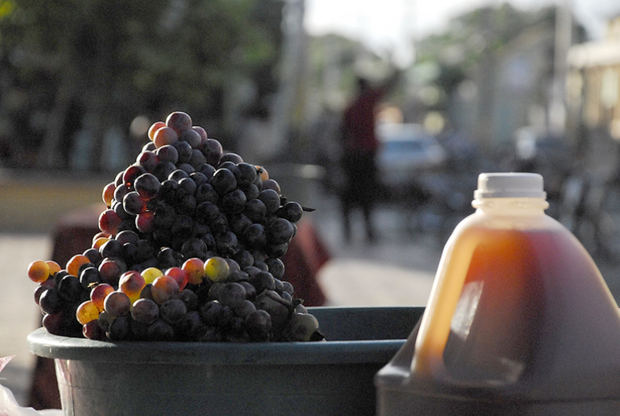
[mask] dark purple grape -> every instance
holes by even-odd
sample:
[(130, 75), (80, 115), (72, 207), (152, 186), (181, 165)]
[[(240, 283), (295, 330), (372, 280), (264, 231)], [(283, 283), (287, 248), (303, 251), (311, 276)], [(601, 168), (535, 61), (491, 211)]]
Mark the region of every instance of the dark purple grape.
[(135, 228), (139, 231), (144, 234), (151, 233), (154, 229), (154, 212), (146, 211), (139, 214), (135, 217)]
[(212, 176), (216, 169), (210, 164), (208, 163), (204, 163), (197, 168), (196, 171), (201, 173), (204, 174), (209, 180)]
[(176, 203), (179, 186), (177, 181), (171, 179), (167, 179), (162, 182), (159, 190), (159, 194), (160, 198), (169, 203)]
[(265, 290), (258, 294), (255, 301), (255, 305), (257, 308), (268, 312), (271, 317), (273, 328), (280, 332), (286, 325), (289, 319), (291, 313), (290, 306), (278, 293), (273, 290)]
[(248, 273), (248, 274), (250, 277), (250, 279), (254, 277), (257, 274), (263, 270), (261, 269), (256, 266), (252, 265), (253, 266), (248, 266), (243, 269), (244, 272)]
[(199, 301), (198, 296), (193, 290), (185, 288), (181, 291), (179, 295), (179, 299), (183, 301), (189, 311), (197, 310)]
[(142, 262), (154, 256), (155, 252), (154, 248), (148, 240), (142, 239), (136, 243), (137, 250), (136, 254), (136, 258), (138, 262)]
[(148, 330), (149, 324), (143, 323), (137, 321), (130, 317), (130, 336), (129, 334), (130, 339), (140, 341), (148, 341)]
[(209, 250), (214, 250), (216, 247), (216, 242), (215, 238), (212, 233), (206, 233), (201, 236), (201, 238), (205, 243), (207, 246)]
[(130, 320), (128, 316), (117, 316), (110, 324), (109, 328), (106, 332), (106, 336), (113, 341), (120, 341), (126, 339), (130, 333)]
[(150, 325), (147, 330), (147, 339), (150, 341), (172, 341), (174, 338), (174, 331), (173, 327), (162, 319), (158, 319)]
[(130, 188), (126, 185), (125, 184), (121, 184), (115, 188), (114, 195), (114, 200), (121, 203), (125, 195), (129, 192), (130, 192)]
[(207, 202), (217, 203), (219, 200), (219, 195), (215, 189), (214, 189), (210, 183), (201, 183), (197, 188), (195, 193), (195, 197), (198, 203), (209, 201)]
[(261, 248), (266, 244), (267, 240), (265, 229), (262, 224), (254, 223), (246, 227), (242, 235), (243, 240), (249, 247), (254, 248)]
[(131, 306), (131, 302), (129, 298), (125, 293), (119, 291), (115, 291), (110, 293), (105, 297), (104, 302), (104, 308), (107, 313), (112, 317), (116, 317), (128, 314), (130, 311)]
[(270, 257), (281, 257), (285, 255), (288, 250), (288, 243), (280, 243), (282, 244), (271, 245), (267, 245), (265, 248), (265, 253)]
[(180, 338), (193, 341), (197, 341), (203, 337), (207, 330), (206, 325), (202, 321), (198, 312), (196, 311), (191, 311), (186, 314), (183, 317), (180, 321), (176, 323), (175, 327), (176, 327)]
[(174, 164), (178, 163), (178, 151), (174, 146), (170, 145), (164, 145), (156, 150), (156, 154), (158, 157), (160, 162), (170, 162)]
[[(93, 248), (91, 247), (83, 252), (83, 256), (84, 254), (89, 259), (91, 263), (96, 265), (97, 267), (100, 262), (101, 262), (102, 258), (101, 254), (97, 248)], [(118, 239), (118, 234), (117, 237)]]
[(237, 188), (237, 181), (233, 173), (229, 170), (225, 168), (220, 169), (216, 170), (211, 179), (211, 184), (218, 194), (223, 195)]
[(208, 138), (202, 143), (201, 148), (206, 158), (208, 163), (213, 166), (218, 166), (223, 153), (222, 147), (219, 141), (212, 138)]
[(43, 327), (51, 334), (58, 335), (65, 335), (64, 323), (66, 320), (63, 312), (58, 311), (54, 313), (47, 313), (43, 316), (42, 323)]
[(193, 131), (194, 130), (200, 135), (201, 139), (201, 143), (205, 141), (208, 137), (206, 130), (203, 127), (199, 126), (192, 126)]
[(250, 266), (254, 263), (254, 259), (251, 253), (247, 250), (241, 250), (239, 251), (233, 255), (233, 259), (237, 262), (242, 270), (249, 266)]
[(163, 181), (168, 178), (168, 177), (176, 168), (175, 164), (169, 161), (161, 161), (154, 169), (152, 173), (156, 176), (158, 180)]
[(240, 172), (236, 164), (231, 161), (222, 161), (218, 167), (218, 169), (220, 169), (224, 168), (230, 170), (234, 175), (238, 183), (238, 179), (240, 176)]
[(263, 190), (267, 189), (271, 189), (275, 191), (278, 195), (281, 195), (281, 189), (279, 185), (276, 180), (270, 179), (268, 179), (264, 181), (263, 180), (262, 187)]
[(54, 288), (48, 288), (42, 292), (39, 298), (39, 305), (41, 309), (44, 313), (51, 314), (57, 313), (61, 310), (63, 306), (63, 302), (59, 295), (58, 296), (58, 291)]
[(109, 284), (113, 286), (117, 286), (120, 275), (126, 271), (126, 264), (121, 260), (117, 258), (104, 258), (100, 264), (98, 270), (100, 275), (101, 281)]
[(171, 228), (172, 233), (176, 236), (180, 236), (184, 237), (191, 234), (193, 229), (193, 222), (192, 218), (186, 215), (177, 215), (176, 219)]
[(132, 265), (137, 262), (137, 248), (136, 244), (128, 242), (128, 243), (123, 244), (123, 252), (122, 257), (126, 263), (127, 264)]
[(226, 213), (231, 214), (240, 213), (244, 211), (246, 201), (246, 197), (244, 193), (240, 189), (236, 189), (223, 195), (221, 202), (222, 208)]
[(265, 204), (268, 214), (273, 214), (279, 209), (280, 205), (280, 197), (277, 192), (272, 189), (263, 189), (259, 194), (258, 198)]
[(253, 284), (246, 280), (243, 280), (238, 282), (240, 284), (245, 288), (246, 294), (247, 299), (252, 300), (256, 297), (257, 293), (256, 289)]
[(50, 286), (37, 285), (35, 289), (33, 294), (35, 305), (36, 303), (39, 307), (40, 300), (42, 293), (48, 289), (53, 288)]
[(146, 143), (145, 144), (141, 150), (144, 151), (155, 151), (156, 149), (156, 148), (155, 144), (151, 141), (150, 141)]
[(294, 288), (292, 284), (290, 282), (286, 281), (282, 281), (282, 289), (283, 293), (287, 293), (291, 295), (295, 294), (294, 293)]
[(224, 284), (224, 285), (218, 294), (218, 299), (222, 304), (233, 308), (243, 302), (246, 298), (246, 293), (244, 287), (238, 283), (234, 282), (229, 282)]
[(216, 240), (216, 244), (217, 250), (221, 255), (226, 256), (232, 256), (238, 249), (238, 240), (236, 236), (233, 232), (228, 231), (217, 235)]
[(101, 280), (98, 271), (96, 267), (90, 266), (92, 267), (88, 267), (81, 271), (79, 279), (81, 286), (85, 289), (89, 289), (92, 285), (100, 282)]
[(237, 165), (239, 173), (238, 181), (240, 185), (246, 185), (253, 184), (256, 179), (257, 171), (255, 166), (248, 163), (242, 162)]
[(198, 186), (204, 183), (208, 183), (209, 179), (204, 173), (197, 171), (190, 174), (189, 177), (195, 182), (196, 186)]
[(117, 215), (120, 220), (124, 220), (133, 218), (133, 216), (126, 211), (124, 209), (122, 201), (120, 202), (114, 202), (112, 208)]
[(189, 177), (189, 175), (186, 177), (182, 178), (178, 181), (179, 185), (179, 190), (183, 192), (184, 194), (193, 196), (197, 188), (197, 186), (194, 180)]
[(201, 150), (197, 149), (193, 149), (192, 152), (189, 162), (190, 165), (196, 169), (200, 168), (203, 164), (207, 163), (206, 157), (204, 155)]
[(220, 314), (222, 313), (224, 307), (219, 301), (215, 300), (210, 300), (199, 307), (199, 312), (201, 317), (206, 324), (210, 326), (216, 326), (218, 323)]
[(188, 162), (184, 163), (179, 163), (178, 165), (178, 169), (185, 171), (188, 174), (190, 174), (196, 171), (196, 169)]
[(210, 221), (208, 225), (209, 225), (211, 229), (213, 234), (216, 235), (222, 234), (228, 231), (228, 222), (227, 217), (223, 214), (219, 214), (218, 216), (211, 221)]
[(269, 272), (275, 277), (273, 278), (281, 279), (283, 278), (285, 270), (285, 266), (283, 261), (279, 258), (269, 258), (265, 260), (265, 262), (269, 269)]
[(248, 314), (245, 320), (245, 326), (249, 336), (253, 341), (264, 342), (269, 341), (272, 327), (271, 317), (269, 313), (264, 310), (258, 309)]
[(256, 289), (257, 293), (261, 293), (265, 290), (275, 290), (275, 280), (273, 276), (268, 271), (262, 271), (251, 277), (250, 281)]
[(234, 214), (230, 216), (229, 221), (230, 227), (233, 232), (238, 235), (243, 235), (245, 228), (252, 224), (252, 220), (247, 217), (246, 215), (242, 214)]
[(127, 230), (118, 233), (115, 238), (120, 244), (124, 245), (125, 243), (129, 243), (136, 244), (139, 239), (139, 237), (137, 233), (133, 231)]
[(294, 229), (290, 221), (286, 220), (287, 219), (277, 217), (273, 219), (268, 222), (266, 228), (267, 234), (267, 238), (270, 244), (276, 245), (288, 242), (292, 237), (294, 233)]
[(175, 267), (179, 263), (177, 257), (176, 252), (172, 248), (168, 247), (162, 247), (158, 253), (156, 258), (157, 258), (158, 267), (161, 269), (166, 269), (171, 267)]
[(238, 164), (243, 163), (243, 159), (239, 154), (232, 152), (227, 152), (229, 153), (224, 153), (220, 159), (220, 164), (224, 162), (230, 161), (231, 162), (235, 164)]
[(179, 140), (187, 142), (191, 147), (195, 149), (198, 148), (202, 141), (201, 137), (199, 133), (193, 129), (187, 129), (182, 132), (179, 136)]
[(210, 228), (207, 224), (200, 222), (195, 221), (194, 224), (194, 235), (200, 238), (201, 236), (205, 234), (210, 233)]
[(254, 222), (262, 222), (265, 220), (267, 209), (265, 205), (262, 200), (258, 199), (252, 199), (247, 201), (244, 210), (244, 214)]
[(82, 335), (86, 338), (94, 340), (104, 340), (105, 336), (105, 332), (101, 328), (97, 320), (93, 320), (83, 325), (82, 331)]
[(131, 191), (124, 196), (122, 203), (123, 208), (126, 213), (130, 215), (134, 216), (146, 210), (146, 203), (144, 199), (140, 196), (138, 192), (134, 191)]
[(192, 217), (195, 215), (195, 211), (197, 204), (196, 200), (194, 196), (190, 194), (185, 195), (181, 196), (175, 205), (175, 209), (179, 214), (186, 215)]
[(172, 325), (180, 321), (187, 312), (187, 308), (184, 302), (177, 298), (173, 298), (166, 301), (160, 305), (160, 314), (162, 319)]
[(202, 240), (198, 238), (191, 238), (184, 241), (181, 247), (181, 253), (187, 258), (197, 257), (205, 260), (207, 254), (208, 248), (206, 243)]
[(154, 151), (143, 151), (136, 157), (136, 163), (140, 166), (147, 172), (152, 172), (155, 168), (159, 162), (159, 158)]
[(281, 207), (280, 207), (276, 213), (278, 216), (286, 219), (294, 223), (298, 222), (301, 218), (303, 214), (303, 208), (299, 203), (292, 201), (286, 203)]
[(144, 173), (136, 178), (134, 184), (134, 188), (143, 199), (148, 200), (156, 196), (159, 190), (160, 186), (160, 182), (156, 176), (150, 173)]
[(253, 183), (251, 184), (244, 185), (244, 184), (239, 185), (239, 188), (245, 193), (247, 201), (248, 200), (257, 199), (259, 195), (260, 191), (258, 187), (258, 186)]
[(58, 296), (63, 300), (69, 302), (76, 301), (80, 299), (83, 289), (79, 279), (75, 276), (68, 275), (62, 278), (59, 283), (57, 288), (58, 292)]
[(132, 307), (131, 311), (131, 315), (134, 320), (147, 324), (151, 324), (157, 320), (159, 316), (159, 307), (153, 300), (149, 299), (142, 298), (135, 301)]
[(189, 178), (189, 173), (181, 169), (175, 169), (168, 177), (169, 180), (172, 180), (177, 182), (178, 183), (181, 179), (188, 178)]
[(128, 187), (132, 187), (136, 178), (145, 172), (144, 168), (136, 164), (134, 164), (125, 169), (123, 176), (123, 183)]
[(189, 162), (191, 158), (193, 149), (189, 143), (182, 141), (176, 141), (173, 145), (176, 149), (178, 153), (178, 163), (180, 164)]
[(175, 111), (168, 115), (165, 122), (167, 126), (171, 128), (180, 135), (187, 130), (191, 129), (193, 124), (191, 118), (187, 113), (179, 111)]
[(114, 185), (117, 187), (123, 184), (123, 177), (124, 171), (119, 171), (115, 177)]

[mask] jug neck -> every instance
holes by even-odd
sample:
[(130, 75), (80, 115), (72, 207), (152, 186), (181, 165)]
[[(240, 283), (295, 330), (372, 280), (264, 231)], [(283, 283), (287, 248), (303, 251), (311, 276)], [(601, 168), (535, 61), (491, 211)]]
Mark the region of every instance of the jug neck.
[(525, 216), (540, 215), (545, 215), (544, 211), (549, 205), (545, 198), (517, 197), (501, 197), (499, 198), (476, 198), (472, 201), (472, 205), (478, 212), (482, 212), (489, 215), (521, 215)]

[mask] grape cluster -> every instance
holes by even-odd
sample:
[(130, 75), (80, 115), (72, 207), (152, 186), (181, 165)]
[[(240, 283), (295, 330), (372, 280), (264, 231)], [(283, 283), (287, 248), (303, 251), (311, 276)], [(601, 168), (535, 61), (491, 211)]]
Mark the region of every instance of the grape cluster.
[(98, 221), (100, 232), (93, 236), (92, 247), (72, 257), (63, 269), (52, 261), (33, 261), (28, 269), (28, 277), (39, 285), (35, 291), (35, 301), (44, 313), (43, 325), (50, 333), (69, 336), (84, 336), (91, 339), (169, 341), (306, 341), (323, 339), (317, 320), (303, 307), (302, 300), (294, 297), (294, 288), (285, 278), (285, 267), (281, 259), (296, 231), (296, 224), (307, 209), (283, 196), (278, 182), (271, 178), (265, 168), (245, 162), (239, 154), (224, 151), (219, 141), (208, 137), (205, 128), (194, 126), (189, 114), (174, 111), (163, 121), (155, 122), (148, 131), (149, 140), (133, 164), (117, 174), (115, 180), (103, 187), (102, 198), (106, 206)]

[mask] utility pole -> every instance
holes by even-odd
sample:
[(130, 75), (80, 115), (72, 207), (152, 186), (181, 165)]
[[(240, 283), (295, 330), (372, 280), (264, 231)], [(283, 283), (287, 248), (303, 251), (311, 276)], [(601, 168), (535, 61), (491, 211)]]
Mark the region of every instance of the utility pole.
[(566, 99), (565, 88), (567, 72), (567, 56), (572, 40), (572, 9), (571, 0), (559, 0), (555, 10), (554, 56), (553, 76), (552, 87), (548, 111), (548, 128), (551, 132), (561, 134), (565, 132), (566, 108)]

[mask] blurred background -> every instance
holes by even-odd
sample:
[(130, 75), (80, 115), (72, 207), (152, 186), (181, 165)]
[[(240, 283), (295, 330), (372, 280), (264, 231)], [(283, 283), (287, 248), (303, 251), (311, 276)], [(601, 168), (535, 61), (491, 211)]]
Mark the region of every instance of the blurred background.
[[(0, 256), (2, 271), (0, 301), (0, 356), (17, 356), (0, 375), (0, 383), (10, 386), (21, 403), (26, 403), (33, 360), (24, 337), (37, 326), (38, 313), (25, 271), (30, 260), (51, 258), (59, 225), (76, 210), (101, 202), (102, 187), (133, 161), (146, 141), (147, 128), (176, 109), (188, 113), (228, 150), (241, 154), (245, 160), (266, 166), (289, 197), (318, 210), (306, 215), (331, 258), (315, 274), (330, 305), (424, 305), (443, 244), (456, 223), (472, 211), (470, 204), (478, 173), (486, 171), (529, 171), (543, 174), (552, 216), (562, 222), (581, 240), (599, 266), (616, 300), (620, 297), (620, 5), (612, 0), (417, 1), (413, 0), (135, 0), (60, 0), (52, 2), (29, 0), (0, 0)], [(398, 77), (377, 108), (377, 133), (381, 144), (377, 158), (379, 182), (374, 215), (378, 236), (373, 242), (364, 241), (361, 213), (353, 218), (352, 239), (344, 240), (339, 197), (342, 187), (340, 127), (343, 111), (354, 96), (358, 76), (379, 85), (396, 73)]]

